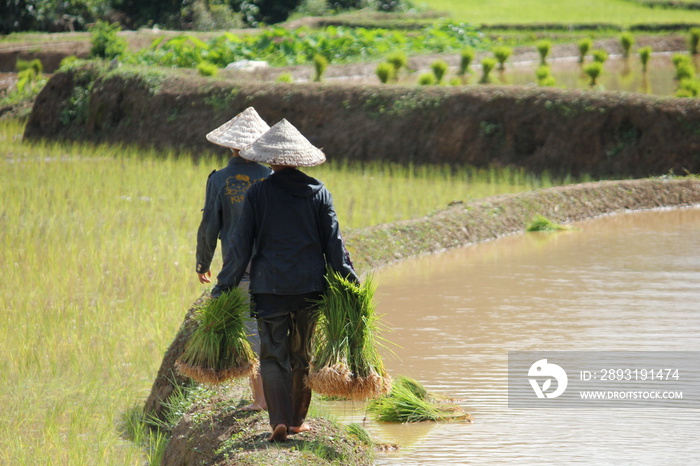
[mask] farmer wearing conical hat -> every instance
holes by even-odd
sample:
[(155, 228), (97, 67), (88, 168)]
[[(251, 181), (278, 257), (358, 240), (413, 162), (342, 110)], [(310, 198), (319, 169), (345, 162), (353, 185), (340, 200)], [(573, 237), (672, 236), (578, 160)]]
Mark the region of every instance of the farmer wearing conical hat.
[[(263, 165), (243, 159), (239, 155), (239, 151), (252, 143), (270, 128), (252, 107), (249, 107), (229, 121), (207, 134), (206, 138), (211, 142), (231, 149), (232, 155), (227, 166), (220, 170), (214, 170), (209, 176), (206, 187), (205, 203), (201, 222), (197, 233), (196, 270), (199, 280), (203, 284), (211, 283), (211, 274), (210, 267), (217, 244), (217, 239), (221, 239), (222, 258), (226, 258), (231, 250), (231, 234), (239, 221), (245, 193), (252, 184), (266, 178), (272, 171)], [(261, 377), (257, 372), (250, 380), (253, 402), (242, 409), (249, 410), (266, 409)], [(259, 341), (255, 321), (251, 319), (247, 324), (247, 332), (250, 336), (251, 344), (255, 352), (259, 354)], [(249, 278), (245, 277), (242, 285), (247, 286)]]
[(311, 338), (314, 331), (313, 306), (310, 301), (319, 299), (325, 288), (325, 274), (328, 267), (355, 281), (357, 277), (342, 239), (331, 195), (321, 182), (301, 172), (298, 168), (318, 165), (326, 161), (323, 152), (314, 146), (284, 118), (240, 154), (243, 159), (271, 165), (274, 174), (249, 189), (244, 201), (242, 215), (232, 241), (232, 254), (217, 277), (218, 282), (211, 293), (216, 296), (238, 285), (244, 275), (247, 263), (251, 263), (250, 288), (261, 341), (260, 368), (272, 432), (269, 441), (285, 441), (288, 434), (310, 430), (310, 426), (304, 422), (311, 398), (311, 391), (305, 384), (311, 353)]

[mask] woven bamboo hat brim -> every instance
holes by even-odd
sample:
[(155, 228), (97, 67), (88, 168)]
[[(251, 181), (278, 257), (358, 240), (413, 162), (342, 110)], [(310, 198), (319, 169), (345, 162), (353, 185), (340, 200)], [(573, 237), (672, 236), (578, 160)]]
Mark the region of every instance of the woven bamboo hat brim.
[(262, 119), (253, 107), (249, 107), (227, 122), (210, 132), (206, 136), (207, 140), (215, 144), (229, 148), (242, 149), (250, 145), (263, 134), (270, 129), (269, 125)]
[(290, 123), (286, 119), (282, 119), (258, 139), (249, 147), (240, 152), (240, 156), (246, 160), (273, 165), (296, 167), (310, 167), (322, 164), (326, 159), (325, 155), (322, 150), (313, 145)]

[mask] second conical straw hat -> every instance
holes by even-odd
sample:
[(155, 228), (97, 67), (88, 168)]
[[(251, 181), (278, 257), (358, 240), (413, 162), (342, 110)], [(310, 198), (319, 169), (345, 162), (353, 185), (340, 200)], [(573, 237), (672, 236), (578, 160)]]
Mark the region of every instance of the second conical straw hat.
[(310, 167), (322, 164), (326, 159), (324, 152), (312, 144), (290, 123), (286, 119), (282, 120), (273, 126), (250, 146), (239, 153), (241, 157), (248, 160), (266, 164), (297, 167)]
[(264, 133), (270, 129), (269, 125), (262, 119), (253, 107), (249, 107), (227, 122), (207, 134), (206, 137), (210, 142), (226, 147), (237, 149), (243, 149), (251, 144)]

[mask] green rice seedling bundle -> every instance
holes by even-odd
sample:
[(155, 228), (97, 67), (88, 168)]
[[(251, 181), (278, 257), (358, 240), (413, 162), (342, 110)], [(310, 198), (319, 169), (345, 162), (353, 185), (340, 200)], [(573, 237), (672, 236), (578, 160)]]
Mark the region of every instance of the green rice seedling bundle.
[(551, 231), (570, 230), (572, 226), (563, 225), (556, 223), (549, 219), (541, 215), (536, 215), (529, 225), (527, 226), (526, 231), (532, 232), (533, 231)]
[(233, 378), (248, 376), (257, 370), (258, 362), (249, 342), (247, 341), (244, 320), (249, 311), (249, 304), (243, 293), (237, 288), (209, 301), (194, 315), (198, 325), (187, 342), (182, 356), (176, 361), (176, 368), (181, 374), (201, 383), (217, 384)]
[(401, 376), (394, 382), (389, 395), (370, 401), (367, 408), (369, 412), (373, 414), (378, 421), (400, 423), (431, 421), (470, 420), (469, 414), (465, 413), (457, 405), (447, 405), (437, 402), (420, 383), (410, 378)]
[(361, 285), (353, 283), (336, 272), (329, 271), (326, 277), (328, 284), (327, 290), (319, 301), (318, 318), (313, 357), (307, 383), (312, 390), (325, 395), (361, 400), (371, 399), (389, 393), (391, 382), (377, 349), (378, 327), (378, 317), (375, 312), (373, 300), (374, 288), (370, 278)]

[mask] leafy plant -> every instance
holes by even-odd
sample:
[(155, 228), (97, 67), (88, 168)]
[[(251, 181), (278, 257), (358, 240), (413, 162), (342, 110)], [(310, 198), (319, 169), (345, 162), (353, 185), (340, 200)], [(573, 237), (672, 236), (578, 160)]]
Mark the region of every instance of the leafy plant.
[(121, 57), (125, 52), (127, 48), (127, 43), (125, 39), (119, 37), (118, 33), (122, 28), (116, 23), (112, 24), (104, 21), (97, 21), (95, 25), (90, 28), (91, 35), (91, 47), (90, 56), (107, 59), (111, 59)]
[(438, 22), (415, 32), (409, 33), (399, 30), (355, 28), (330, 26), (320, 30), (299, 29), (292, 31), (282, 28), (269, 28), (258, 33), (241, 36), (226, 32), (205, 42), (186, 35), (174, 37), (168, 40), (156, 39), (149, 48), (135, 53), (134, 60), (140, 63), (171, 67), (194, 68), (203, 58), (222, 68), (229, 63), (244, 59), (266, 61), (274, 66), (312, 64), (314, 55), (321, 54), (334, 63), (342, 63), (379, 58), (395, 53), (397, 49), (408, 55), (423, 53), (441, 53), (460, 50), (477, 45), (483, 40), (474, 27), (460, 23)]
[(547, 40), (541, 40), (536, 43), (536, 47), (540, 56), (540, 65), (547, 65), (547, 57), (551, 51), (552, 43)]
[(584, 38), (579, 41), (577, 45), (578, 45), (579, 55), (579, 63), (584, 63), (586, 54), (592, 49), (593, 43), (590, 38)]
[(584, 67), (584, 71), (591, 81), (589, 82), (590, 86), (594, 86), (597, 84), (597, 80), (602, 73), (603, 69), (603, 63), (598, 61), (594, 61)]
[(490, 75), (491, 71), (495, 68), (496, 64), (496, 60), (492, 58), (482, 58), (481, 62), (482, 72), (482, 76), (479, 83), (485, 84), (490, 82)]
[(505, 63), (512, 54), (512, 48), (505, 46), (500, 46), (495, 48), (494, 48), (493, 52), (494, 56), (498, 62), (500, 71), (505, 69)]
[(652, 49), (650, 46), (646, 46), (639, 49), (638, 51), (641, 63), (642, 63), (642, 69), (645, 73), (647, 70), (647, 65), (652, 54)]
[(278, 76), (276, 80), (277, 82), (288, 83), (292, 83), (293, 81), (293, 77), (291, 73), (285, 72), (287, 73), (282, 73)]
[(623, 51), (623, 57), (628, 59), (630, 52), (631, 48), (635, 41), (633, 35), (629, 32), (624, 32), (620, 37), (620, 41)]

